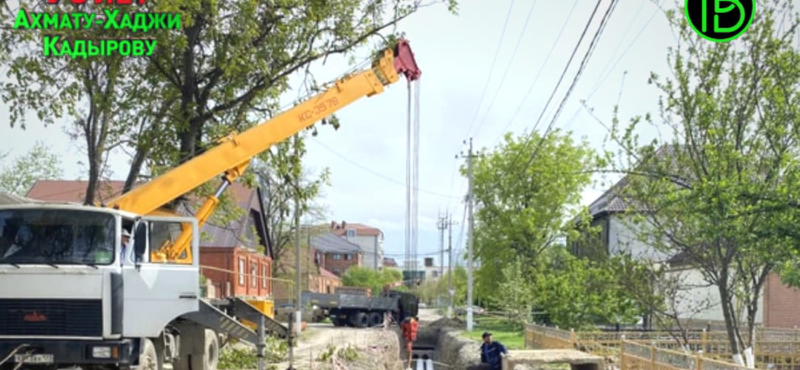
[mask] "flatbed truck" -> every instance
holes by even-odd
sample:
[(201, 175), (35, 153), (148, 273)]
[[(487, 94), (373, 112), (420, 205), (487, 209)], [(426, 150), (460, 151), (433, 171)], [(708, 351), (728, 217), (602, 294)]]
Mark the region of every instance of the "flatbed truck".
[(334, 326), (348, 326), (360, 328), (373, 327), (383, 325), (385, 318), (390, 317), (396, 322), (402, 322), (405, 317), (418, 315), (418, 299), (413, 294), (397, 291), (391, 291), (380, 296), (368, 296), (360, 294), (334, 293), (321, 293), (303, 292), (302, 302), (306, 305), (311, 305), (325, 311), (326, 315), (330, 318)]

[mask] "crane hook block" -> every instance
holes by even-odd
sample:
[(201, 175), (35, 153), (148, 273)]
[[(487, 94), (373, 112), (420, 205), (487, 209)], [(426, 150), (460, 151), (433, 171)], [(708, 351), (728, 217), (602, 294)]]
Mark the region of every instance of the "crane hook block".
[(420, 78), (421, 72), (416, 62), (412, 51), (407, 40), (403, 39), (397, 41), (394, 51), (394, 66), (398, 74), (403, 74), (410, 81), (414, 81)]

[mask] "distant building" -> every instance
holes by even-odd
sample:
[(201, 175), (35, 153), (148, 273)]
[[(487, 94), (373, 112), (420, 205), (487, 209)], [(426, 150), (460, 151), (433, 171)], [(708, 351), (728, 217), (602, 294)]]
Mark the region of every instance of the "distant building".
[(311, 241), (313, 264), (331, 272), (337, 276), (342, 276), (347, 269), (353, 266), (363, 266), (364, 262), (364, 254), (359, 246), (344, 239), (332, 233), (321, 234), (323, 235), (312, 236)]
[(382, 262), (384, 257), (383, 248), (384, 235), (382, 231), (376, 228), (362, 224), (356, 223), (348, 223), (344, 221), (340, 223), (332, 221), (330, 225), (331, 233), (359, 246), (364, 255), (363, 266), (372, 269), (381, 270), (383, 266)]

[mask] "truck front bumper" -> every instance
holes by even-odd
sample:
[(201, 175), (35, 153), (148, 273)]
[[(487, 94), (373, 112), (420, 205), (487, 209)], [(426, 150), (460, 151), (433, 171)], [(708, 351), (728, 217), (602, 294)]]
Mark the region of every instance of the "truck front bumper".
[[(112, 364), (129, 365), (138, 360), (138, 341), (129, 339), (117, 340), (100, 340), (96, 341), (80, 340), (35, 340), (13, 339), (0, 339), (0, 360), (6, 357), (19, 347), (25, 345), (17, 351), (16, 355), (30, 355), (24, 362), (32, 364)], [(7, 361), (16, 362), (15, 356), (13, 356)]]

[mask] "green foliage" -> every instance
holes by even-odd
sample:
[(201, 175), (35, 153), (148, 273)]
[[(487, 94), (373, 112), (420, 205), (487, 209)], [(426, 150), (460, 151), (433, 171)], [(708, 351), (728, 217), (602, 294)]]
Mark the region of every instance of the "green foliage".
[(326, 362), (333, 362), (334, 359), (339, 360), (343, 360), (349, 362), (356, 360), (360, 357), (358, 349), (353, 345), (349, 344), (341, 348), (331, 344), (329, 344), (322, 353), (318, 356), (317, 361)]
[(449, 298), (449, 283), (450, 275), (452, 274), (453, 287), (455, 291), (453, 299), (455, 307), (463, 306), (466, 302), (467, 294), (467, 269), (461, 266), (455, 266), (452, 271), (446, 271), (444, 275), (437, 281), (437, 293)]
[(491, 316), (476, 316), (474, 320), (474, 330), (469, 332), (465, 331), (463, 335), (471, 339), (478, 341), (482, 341), (482, 332), (487, 331), (492, 332), (492, 339), (501, 343), (510, 350), (520, 350), (525, 349), (524, 342), (524, 330), (517, 325), (503, 318)]
[[(258, 360), (257, 353), (255, 349), (251, 347), (239, 348), (230, 345), (223, 348), (220, 352), (218, 367), (221, 370), (232, 370), (253, 369), (257, 368)], [(268, 337), (266, 341), (265, 356), (266, 363), (273, 363), (286, 361), (288, 353), (288, 342), (274, 337)], [(274, 368), (276, 365), (269, 365)]]
[(33, 148), (27, 153), (7, 162), (5, 159), (6, 155), (0, 156), (0, 162), (3, 166), (0, 170), (0, 192), (4, 192), (22, 196), (26, 194), (37, 180), (46, 180), (59, 179), (63, 174), (61, 167), (61, 163), (58, 155), (51, 153), (48, 147), (42, 141), (37, 141)]
[[(641, 240), (667, 256), (681, 254), (689, 264), (700, 270), (705, 280), (719, 290), (720, 306), (728, 324), (731, 353), (738, 354), (752, 343), (754, 333), (740, 334), (740, 327), (754, 327), (761, 291), (768, 275), (783, 263), (793, 265), (800, 234), (795, 231), (799, 209), (794, 201), (800, 194), (800, 162), (797, 157), (800, 132), (797, 107), (800, 100), (800, 55), (791, 43), (799, 21), (789, 1), (777, 0), (760, 3), (757, 18), (744, 36), (729, 43), (710, 43), (698, 37), (679, 14), (671, 18), (680, 42), (679, 48), (669, 50), (670, 77), (664, 78), (654, 74), (648, 81), (662, 92), (658, 120), (673, 136), (640, 145), (637, 130), (641, 124), (655, 124), (652, 116), (634, 117), (624, 130), (619, 130), (619, 119), (615, 117), (613, 137), (620, 145), (629, 184), (619, 191), (630, 205), (631, 215), (642, 231)], [(791, 27), (777, 26), (776, 20), (788, 20)], [(745, 322), (737, 322), (739, 317), (746, 317)]]
[[(613, 323), (629, 324), (635, 322), (642, 313), (642, 309), (636, 303), (635, 298), (620, 281), (620, 277), (613, 268), (619, 263), (612, 259), (593, 262), (587, 259), (576, 258), (562, 247), (555, 247), (547, 250), (532, 268), (527, 269), (521, 264), (505, 271), (516, 274), (510, 283), (524, 284), (525, 277), (530, 281), (529, 292), (524, 287), (505, 288), (505, 294), (513, 293), (519, 296), (511, 300), (525, 304), (519, 310), (534, 306), (546, 312), (552, 323), (565, 328), (583, 329), (591, 327), (596, 324)], [(504, 299), (504, 295), (498, 295), (496, 299)]]
[(530, 322), (535, 300), (533, 286), (529, 285), (524, 265), (518, 258), (510, 264), (502, 267), (502, 280), (495, 295), (489, 297), (507, 316), (510, 322), (517, 326), (520, 329), (524, 327), (524, 324)]
[(342, 277), (342, 285), (346, 286), (370, 288), (374, 295), (380, 294), (386, 284), (397, 282), (402, 280), (402, 273), (398, 271), (390, 269), (386, 269), (379, 271), (359, 266), (353, 266), (346, 270)]
[[(599, 159), (585, 142), (577, 143), (567, 134), (556, 130), (543, 139), (535, 134), (529, 138), (514, 138), (508, 133), (504, 141), (492, 151), (474, 161), (474, 195), (477, 208), (475, 215), (474, 251), (476, 257), (483, 261), (483, 267), (476, 270), (476, 287), (482, 297), (491, 296), (502, 280), (502, 272), (496, 266), (507, 266), (520, 257), (525, 264), (532, 264), (541, 252), (567, 233), (566, 220), (573, 213), (571, 209), (580, 202), (582, 189), (591, 182), (589, 170), (601, 164)], [(537, 157), (527, 166), (535, 152)]]

